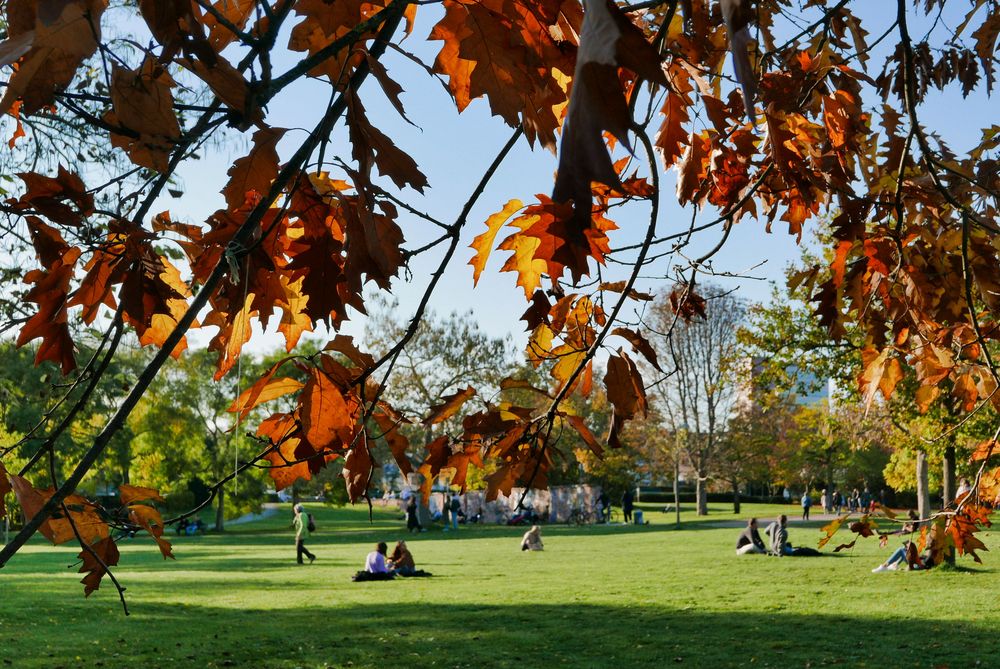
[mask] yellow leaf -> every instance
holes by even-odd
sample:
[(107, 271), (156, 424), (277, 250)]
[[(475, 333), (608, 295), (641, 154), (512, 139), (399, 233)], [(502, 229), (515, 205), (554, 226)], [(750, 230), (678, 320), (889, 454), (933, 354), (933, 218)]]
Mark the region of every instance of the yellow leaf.
[(474, 269), (474, 285), (476, 285), (491, 252), (493, 243), (499, 230), (515, 212), (523, 207), (523, 203), (517, 199), (511, 199), (500, 211), (491, 215), (486, 222), (487, 230), (475, 238), (470, 246), (476, 253), (469, 263)]

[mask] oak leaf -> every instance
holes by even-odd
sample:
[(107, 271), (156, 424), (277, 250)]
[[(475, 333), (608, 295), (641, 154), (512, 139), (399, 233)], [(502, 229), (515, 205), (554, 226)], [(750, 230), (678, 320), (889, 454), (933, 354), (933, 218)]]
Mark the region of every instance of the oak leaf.
[(511, 199), (500, 211), (491, 215), (486, 222), (487, 231), (475, 237), (470, 247), (477, 252), (469, 262), (474, 268), (473, 279), (474, 285), (476, 285), (491, 252), (494, 240), (500, 228), (509, 220), (511, 216), (523, 207), (523, 203), (516, 199)]
[(642, 33), (611, 0), (584, 0), (585, 10), (568, 109), (564, 124), (557, 175), (552, 198), (557, 203), (573, 202), (574, 219), (581, 221), (589, 219), (591, 214), (591, 182), (599, 182), (611, 187), (620, 187), (619, 176), (613, 166), (603, 139), (604, 132), (608, 132), (628, 148), (628, 134), (632, 121), (618, 72), (618, 66), (627, 68), (646, 80), (666, 86), (667, 80), (661, 67), (659, 55)]
[(470, 386), (466, 388), (449, 395), (442, 396), (443, 403), (432, 406), (430, 412), (423, 422), (424, 426), (428, 426), (442, 422), (446, 420), (458, 412), (464, 403), (476, 394), (475, 388)]
[(5, 52), (4, 58), (8, 63), (17, 56), (17, 69), (10, 78), (0, 104), (0, 114), (7, 113), (17, 99), (21, 101), (20, 113), (32, 114), (51, 104), (57, 95), (71, 83), (80, 65), (96, 51), (101, 35), (101, 17), (107, 5), (106, 0), (51, 0), (44, 3), (30, 3), (36, 8), (33, 28), (14, 35), (0, 44), (0, 50)]
[(265, 127), (256, 131), (252, 137), (253, 147), (247, 156), (237, 159), (227, 173), (230, 179), (222, 192), (230, 209), (238, 209), (245, 201), (248, 193), (254, 191), (262, 195), (266, 194), (279, 171), (278, 158), (276, 146), (287, 131), (282, 128)]

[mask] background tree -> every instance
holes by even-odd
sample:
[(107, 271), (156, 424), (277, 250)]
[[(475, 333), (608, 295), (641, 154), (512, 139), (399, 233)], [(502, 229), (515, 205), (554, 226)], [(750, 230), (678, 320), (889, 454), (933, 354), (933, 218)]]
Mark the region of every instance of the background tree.
[(696, 475), (697, 514), (707, 515), (707, 482), (717, 474), (722, 451), (731, 442), (723, 438), (733, 413), (741, 380), (746, 376), (748, 361), (737, 357), (736, 333), (745, 315), (745, 305), (737, 298), (716, 287), (708, 286), (700, 289), (705, 299), (704, 316), (687, 321), (678, 319), (671, 308), (668, 295), (662, 295), (653, 305), (649, 318), (650, 330), (658, 335), (651, 338), (660, 358), (671, 362), (673, 369), (660, 384), (656, 395), (667, 427), (671, 432), (687, 434), (681, 448)]

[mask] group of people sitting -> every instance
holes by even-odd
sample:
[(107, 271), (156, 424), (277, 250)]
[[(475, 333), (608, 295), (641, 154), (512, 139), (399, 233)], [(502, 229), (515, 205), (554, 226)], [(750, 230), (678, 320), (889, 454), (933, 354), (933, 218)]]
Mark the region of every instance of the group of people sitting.
[[(911, 511), (907, 521), (895, 534), (908, 536), (885, 562), (872, 569), (873, 574), (905, 568), (909, 570), (924, 570), (931, 569), (942, 561), (943, 553), (941, 534), (943, 526), (938, 523), (930, 524), (925, 537), (925, 550), (921, 553), (916, 542), (912, 540), (913, 533), (919, 531), (921, 523), (915, 512)], [(765, 554), (779, 556), (810, 556), (821, 555), (819, 551), (806, 547), (793, 547), (788, 540), (787, 517), (783, 515), (767, 526), (765, 533), (769, 540), (766, 544), (758, 531), (757, 518), (751, 518), (737, 540), (736, 555), (757, 554)]]
[(367, 555), (364, 570), (355, 574), (353, 580), (357, 581), (368, 580), (387, 580), (392, 579), (396, 576), (408, 577), (421, 576), (430, 576), (431, 574), (425, 571), (416, 569), (413, 556), (407, 546), (405, 541), (400, 540), (396, 545), (391, 555), (387, 555), (387, 544), (379, 541), (374, 550)]
[(765, 554), (777, 556), (813, 556), (820, 555), (819, 551), (806, 547), (795, 547), (788, 541), (787, 516), (782, 514), (766, 528), (765, 533), (770, 541), (766, 544), (759, 534), (757, 521), (756, 517), (749, 519), (747, 526), (738, 537), (736, 548), (736, 555), (757, 554)]

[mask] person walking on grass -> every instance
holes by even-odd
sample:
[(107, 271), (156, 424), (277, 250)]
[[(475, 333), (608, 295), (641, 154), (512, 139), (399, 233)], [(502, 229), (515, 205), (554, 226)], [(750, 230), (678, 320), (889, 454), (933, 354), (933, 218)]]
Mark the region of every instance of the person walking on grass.
[(302, 504), (297, 504), (293, 507), (294, 511), (294, 518), (293, 523), (296, 534), (295, 536), (296, 542), (297, 564), (304, 564), (303, 556), (308, 558), (311, 565), (317, 557), (305, 547), (305, 541), (310, 535), (308, 515), (304, 511)]
[(802, 519), (808, 522), (809, 518), (810, 509), (812, 505), (812, 500), (808, 490), (803, 493), (801, 500), (802, 512)]
[(441, 519), (444, 526), (443, 531), (449, 531), (451, 508), (451, 495), (446, 493), (443, 499), (441, 509)]
[(453, 531), (458, 531), (459, 516), (461, 512), (461, 502), (458, 495), (452, 495), (449, 507), (451, 514), (451, 523)]

